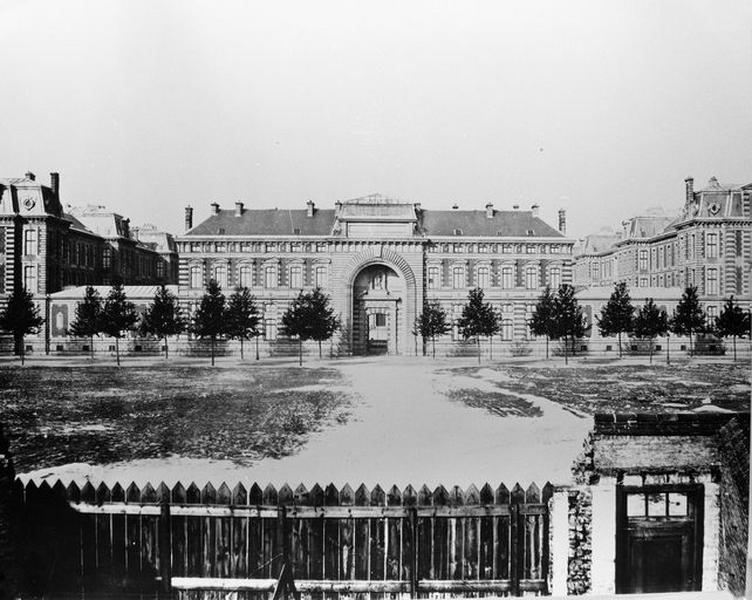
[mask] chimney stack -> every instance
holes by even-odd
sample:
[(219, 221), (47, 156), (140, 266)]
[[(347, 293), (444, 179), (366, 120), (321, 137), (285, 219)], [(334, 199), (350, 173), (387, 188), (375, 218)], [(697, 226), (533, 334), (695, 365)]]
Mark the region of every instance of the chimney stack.
[(493, 204), (489, 202), (485, 206), (486, 212), (486, 216), (488, 219), (492, 219), (494, 215), (494, 211)]
[(306, 203), (307, 209), (306, 215), (310, 218), (314, 216), (315, 205), (313, 201), (309, 199)]
[(190, 230), (193, 226), (193, 208), (190, 206), (185, 206), (185, 229), (186, 231)]
[(685, 199), (686, 205), (690, 205), (694, 201), (694, 197), (693, 184), (694, 181), (692, 177), (687, 177), (685, 180)]
[(558, 214), (558, 228), (560, 232), (564, 235), (566, 235), (566, 213), (565, 209), (559, 209)]
[(33, 172), (29, 171), (28, 170), (25, 174), (25, 178), (31, 181), (35, 181), (35, 175)]
[(214, 215), (218, 215), (220, 211), (219, 204), (215, 202), (213, 202), (212, 204), (211, 202), (212, 214)]
[(520, 206), (518, 204), (514, 204), (512, 208), (516, 211), (519, 210)]
[(235, 216), (238, 217), (242, 216), (244, 211), (244, 206), (243, 202), (239, 201), (238, 200), (235, 204)]
[(537, 204), (533, 204), (531, 207), (532, 215), (534, 218), (538, 218), (539, 216), (539, 205)]
[(58, 172), (51, 172), (50, 175), (50, 185), (53, 195), (59, 200), (60, 177)]
[(459, 209), (459, 205), (457, 204), (453, 204), (452, 207), (453, 210), (457, 210)]

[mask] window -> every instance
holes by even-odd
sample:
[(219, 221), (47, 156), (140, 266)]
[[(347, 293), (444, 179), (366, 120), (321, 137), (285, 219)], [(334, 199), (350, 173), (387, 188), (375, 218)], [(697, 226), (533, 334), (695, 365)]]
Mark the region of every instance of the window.
[(477, 270), (477, 277), (476, 286), (484, 289), (489, 287), (489, 267), (485, 266), (480, 266)]
[(221, 288), (227, 288), (228, 284), (227, 277), (227, 269), (226, 265), (217, 265), (214, 267), (213, 278), (220, 287)]
[(706, 233), (706, 258), (716, 258), (719, 256), (718, 239), (718, 233)]
[(503, 318), (501, 324), (501, 336), (502, 340), (507, 341), (511, 341), (513, 338), (513, 320), (508, 318)]
[(378, 327), (385, 327), (386, 325), (386, 313), (376, 313), (375, 316), (375, 326)]
[(561, 269), (558, 267), (551, 267), (549, 271), (549, 285), (553, 290), (557, 290), (561, 285)]
[(37, 231), (34, 229), (27, 229), (24, 234), (24, 254), (28, 256), (38, 255), (37, 235)]
[(646, 277), (641, 277), (639, 280), (639, 287), (648, 287), (648, 278)]
[(706, 293), (709, 295), (718, 295), (718, 269), (712, 267), (707, 269), (706, 282)]
[(299, 265), (292, 265), (289, 269), (289, 287), (297, 289), (303, 287), (302, 278), (302, 267)]
[(326, 266), (320, 265), (315, 268), (315, 287), (322, 288), (327, 287), (327, 274), (328, 270)]
[(440, 286), (440, 271), (438, 266), (429, 266), (427, 273), (427, 281), (428, 289), (438, 289)]
[(465, 271), (464, 267), (460, 266), (455, 266), (452, 270), (452, 288), (457, 289), (465, 287)]
[(112, 259), (111, 248), (107, 245), (103, 250), (102, 258), (103, 262), (103, 268), (108, 271), (111, 267), (111, 257)]
[(23, 271), (24, 278), (23, 285), (27, 292), (34, 294), (38, 293), (37, 280), (37, 270), (35, 265), (29, 265), (24, 267), (24, 273)]
[(458, 326), (458, 322), (462, 315), (463, 309), (463, 305), (459, 304), (454, 304), (452, 312), (452, 339), (457, 340), (462, 337)]
[(264, 270), (264, 288), (276, 288), (278, 284), (277, 281), (277, 265), (267, 265)]
[(530, 330), (529, 325), (533, 318), (535, 314), (536, 310), (536, 305), (532, 304), (526, 305), (525, 323), (526, 325), (525, 330), (525, 334), (528, 339), (532, 340), (536, 339), (535, 334)]
[(512, 266), (503, 266), (501, 272), (501, 287), (505, 289), (509, 289), (514, 287), (514, 272)]
[(162, 260), (158, 260), (156, 264), (156, 276), (160, 279), (164, 277), (165, 266), (163, 261)]
[(638, 269), (642, 271), (647, 270), (648, 266), (648, 253), (646, 249), (640, 249), (639, 252), (639, 258)]
[(190, 268), (190, 287), (194, 289), (198, 289), (203, 287), (203, 268), (199, 265), (192, 265)]
[(735, 233), (735, 244), (736, 256), (738, 257), (742, 256), (742, 231), (738, 229)]
[(264, 335), (266, 340), (272, 341), (277, 339), (277, 311), (276, 306), (267, 304), (264, 315)]
[(526, 289), (535, 289), (539, 287), (538, 276), (538, 268), (534, 266), (528, 266), (525, 271), (525, 285)]
[(252, 284), (252, 273), (251, 266), (247, 264), (239, 266), (238, 275), (238, 283), (240, 287), (250, 288)]
[(706, 307), (706, 312), (708, 319), (711, 322), (708, 324), (713, 325), (715, 320), (718, 316), (718, 307), (714, 305), (710, 305)]

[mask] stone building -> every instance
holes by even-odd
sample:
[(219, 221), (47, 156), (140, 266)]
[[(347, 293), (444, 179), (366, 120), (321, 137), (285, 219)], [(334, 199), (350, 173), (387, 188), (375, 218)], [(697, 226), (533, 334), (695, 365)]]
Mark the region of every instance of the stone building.
[(68, 207), (64, 210), (60, 197), (60, 175), (51, 172), (49, 186), (40, 183), (32, 172), (20, 178), (0, 179), (0, 299), (12, 293), (17, 286), (22, 286), (40, 298), (70, 286), (109, 283), (118, 276), (125, 284), (172, 283), (176, 276), (176, 255), (172, 235), (143, 227), (136, 233), (129, 229), (129, 220), (100, 206), (79, 209)]
[[(345, 326), (338, 341), (339, 352), (409, 354), (417, 353), (419, 340), (413, 333), (414, 322), (425, 301), (439, 301), (453, 320), (459, 313), (470, 289), (480, 287), (502, 316), (502, 341), (521, 341), (529, 337), (526, 323), (543, 288), (572, 282), (572, 249), (575, 241), (565, 236), (565, 212), (560, 210), (558, 230), (540, 220), (537, 205), (528, 210), (498, 210), (490, 203), (482, 210), (427, 210), (416, 204), (375, 195), (337, 202), (333, 208), (317, 208), (311, 200), (302, 209), (247, 209), (241, 201), (229, 210), (212, 203), (209, 217), (194, 226), (192, 208), (186, 208), (185, 233), (176, 239), (179, 256), (179, 285), (181, 298), (194, 306), (211, 278), (227, 290), (239, 285), (250, 287), (263, 311), (263, 342), (273, 345), (280, 334), (280, 316), (300, 290), (321, 287), (330, 297)], [(457, 330), (443, 341), (446, 353), (462, 345)]]
[(752, 301), (752, 214), (751, 210), (752, 184), (743, 185), (721, 184), (714, 176), (703, 189), (695, 191), (693, 178), (686, 179), (684, 205), (677, 215), (667, 216), (657, 209), (624, 221), (620, 232), (601, 232), (588, 236), (578, 244), (575, 253), (574, 281), (576, 286), (593, 289), (604, 288), (605, 300), (616, 282), (625, 281), (634, 295), (640, 287), (670, 289), (669, 295), (679, 298), (684, 287), (695, 285), (709, 317), (717, 316), (725, 299), (732, 295), (743, 303)]

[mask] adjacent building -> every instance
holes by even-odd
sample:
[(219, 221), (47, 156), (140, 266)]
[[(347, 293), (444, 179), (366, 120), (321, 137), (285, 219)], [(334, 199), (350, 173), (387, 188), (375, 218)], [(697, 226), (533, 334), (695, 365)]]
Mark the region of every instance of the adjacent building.
[(176, 277), (177, 256), (172, 236), (148, 226), (131, 232), (129, 220), (100, 206), (89, 206), (84, 208), (62, 207), (59, 174), (51, 172), (49, 185), (44, 185), (30, 172), (21, 178), (0, 179), (0, 298), (10, 295), (16, 287), (22, 286), (36, 296), (43, 297), (71, 286), (108, 284), (118, 278), (127, 284), (173, 283)]

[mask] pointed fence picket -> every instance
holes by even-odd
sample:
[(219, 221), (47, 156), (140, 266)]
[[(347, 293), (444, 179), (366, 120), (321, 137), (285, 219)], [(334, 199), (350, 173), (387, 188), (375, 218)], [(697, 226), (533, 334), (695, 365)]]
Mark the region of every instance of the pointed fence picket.
[(35, 523), (32, 537), (48, 535), (53, 524), (60, 561), (49, 566), (67, 586), (81, 592), (118, 588), (143, 592), (169, 591), (170, 583), (186, 589), (202, 589), (200, 582), (221, 581), (233, 588), (265, 596), (287, 563), (300, 590), (335, 595), (342, 593), (464, 593), (501, 594), (546, 593), (549, 567), (548, 531), (549, 523), (548, 504), (553, 486), (490, 486), (420, 488), (342, 487), (267, 487), (221, 484), (160, 486), (130, 484), (69, 486), (18, 482), (16, 493), (25, 510), (26, 523)]

